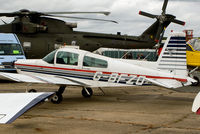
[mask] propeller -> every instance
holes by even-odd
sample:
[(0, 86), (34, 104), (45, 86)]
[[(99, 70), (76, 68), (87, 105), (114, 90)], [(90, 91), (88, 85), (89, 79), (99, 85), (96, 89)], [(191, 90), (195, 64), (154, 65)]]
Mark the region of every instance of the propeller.
[(180, 20), (177, 20), (176, 17), (170, 14), (166, 14), (166, 10), (168, 2), (168, 0), (164, 0), (163, 7), (162, 6), (162, 11), (161, 15), (156, 15), (141, 11), (140, 10), (139, 14), (150, 18), (154, 18), (152, 19), (156, 18), (159, 23), (156, 35), (155, 36), (155, 41), (158, 42), (160, 38), (159, 38), (161, 33), (162, 33), (164, 28), (168, 26), (171, 22), (182, 25), (184, 26), (185, 24), (185, 22)]
[(26, 9), (22, 9), (20, 10), (15, 12), (5, 13), (0, 13), (0, 17), (4, 16), (9, 17), (15, 17), (17, 16), (21, 17), (26, 16), (33, 17), (31, 16), (37, 17), (44, 16), (59, 17), (65, 18), (80, 19), (90, 20), (103, 21), (117, 23), (117, 22), (113, 20), (99, 19), (83, 17), (79, 17), (67, 16), (61, 16), (56, 14), (102, 14), (107, 16), (111, 13), (109, 12), (104, 11), (94, 12), (42, 12), (30, 11)]

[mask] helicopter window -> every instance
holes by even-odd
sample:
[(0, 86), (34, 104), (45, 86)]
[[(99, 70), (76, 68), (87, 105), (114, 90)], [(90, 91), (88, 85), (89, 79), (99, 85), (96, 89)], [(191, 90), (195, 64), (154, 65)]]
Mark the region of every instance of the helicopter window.
[(54, 62), (54, 60), (55, 54), (57, 50), (55, 50), (53, 51), (43, 58), (42, 60), (46, 61), (48, 63), (53, 64)]
[(0, 55), (23, 55), (23, 52), (21, 47), (20, 44), (0, 44)]
[(60, 51), (57, 53), (56, 62), (57, 64), (61, 64), (74, 65), (78, 65), (78, 57), (79, 55), (75, 53)]
[(91, 67), (106, 68), (107, 68), (108, 65), (107, 61), (100, 59), (95, 58), (87, 56), (85, 56), (83, 60), (83, 66)]

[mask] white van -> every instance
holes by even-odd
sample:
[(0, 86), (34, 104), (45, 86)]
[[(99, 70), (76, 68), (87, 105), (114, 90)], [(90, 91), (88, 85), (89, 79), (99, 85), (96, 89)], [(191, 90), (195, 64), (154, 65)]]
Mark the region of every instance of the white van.
[(14, 67), (14, 62), (19, 59), (26, 59), (25, 56), (23, 49), (20, 42), (18, 38), (15, 34), (9, 33), (0, 33), (0, 71), (13, 72), (17, 71), (16, 70)]

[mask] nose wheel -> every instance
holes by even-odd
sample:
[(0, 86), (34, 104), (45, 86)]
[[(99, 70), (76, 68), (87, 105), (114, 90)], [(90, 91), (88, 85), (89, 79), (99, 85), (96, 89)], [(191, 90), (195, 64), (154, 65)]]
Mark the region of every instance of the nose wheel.
[(92, 96), (93, 94), (93, 90), (90, 88), (86, 88), (85, 86), (82, 90), (82, 96), (86, 98), (88, 98)]

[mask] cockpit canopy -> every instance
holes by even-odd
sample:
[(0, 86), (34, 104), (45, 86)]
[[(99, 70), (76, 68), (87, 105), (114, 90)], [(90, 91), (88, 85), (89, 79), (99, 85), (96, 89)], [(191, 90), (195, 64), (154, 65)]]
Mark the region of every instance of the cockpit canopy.
[(200, 51), (200, 40), (198, 39), (192, 39), (190, 40), (186, 43), (190, 44), (195, 51)]
[[(108, 61), (102, 58), (95, 57), (94, 54), (90, 53), (77, 53), (68, 51), (60, 50), (54, 50), (54, 51), (50, 53), (46, 56), (42, 60), (50, 64), (56, 64), (69, 65), (78, 66), (78, 62), (80, 66), (88, 67), (103, 68), (107, 68), (108, 66)], [(85, 56), (80, 56), (82, 54)]]

